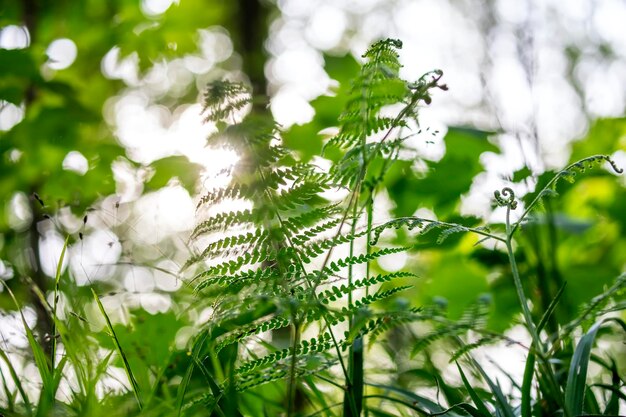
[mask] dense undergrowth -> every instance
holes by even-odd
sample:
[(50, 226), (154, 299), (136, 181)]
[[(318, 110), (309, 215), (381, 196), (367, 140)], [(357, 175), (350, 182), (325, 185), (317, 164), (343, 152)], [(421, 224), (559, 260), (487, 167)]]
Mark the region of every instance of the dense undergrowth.
[[(164, 339), (165, 353), (154, 362), (129, 360), (130, 339), (123, 334), (126, 327), (113, 323), (95, 291), (94, 299), (105, 325), (105, 343), (86, 318), (88, 306), (58, 269), (51, 303), (40, 294), (54, 325), (50, 357), (24, 320), (30, 348), (42, 382), (38, 395), (29, 395), (6, 353), (0, 354), (10, 372), (2, 375), (6, 399), (1, 412), (6, 415), (59, 415), (232, 416), (295, 415), (344, 416), (438, 415), (482, 417), (616, 415), (624, 411), (624, 364), (609, 354), (595, 353), (599, 336), (624, 338), (624, 273), (570, 317), (555, 314), (567, 289), (563, 282), (548, 303), (537, 303), (529, 294), (527, 256), (520, 260), (525, 241), (516, 237), (547, 218), (537, 213), (548, 206), (562, 179), (573, 181), (578, 174), (605, 163), (616, 172), (622, 172), (607, 155), (590, 156), (572, 164), (538, 185), (520, 202), (511, 187), (495, 191), (493, 201), (506, 212), (504, 224), (483, 225), (474, 219), (450, 216), (445, 221), (411, 216), (379, 220), (374, 203), (394, 165), (420, 157), (406, 142), (417, 133), (419, 108), (430, 103), (433, 92), (447, 89), (440, 71), (432, 71), (413, 83), (399, 78), (398, 40), (384, 40), (373, 45), (364, 56), (365, 62), (346, 94), (344, 111), (336, 123), (339, 130), (325, 143), (322, 156), (331, 161), (329, 169), (305, 160), (283, 143), (281, 127), (254, 103), (246, 84), (222, 81), (209, 85), (204, 100), (206, 120), (219, 128), (209, 139), (209, 146), (233, 148), (239, 157), (228, 186), (212, 190), (198, 199), (198, 223), (191, 236), (196, 249), (181, 270), (197, 304), (210, 307), (210, 318), (196, 328), (185, 349), (173, 349), (171, 340)], [(414, 253), (424, 239), (438, 245), (467, 234), (475, 247), (487, 248), (504, 260), (505, 277), (510, 280), (528, 337), (519, 341), (489, 327), (490, 296), (471, 303), (460, 317), (451, 317), (442, 301), (418, 305), (398, 296), (409, 291), (419, 278), (413, 269), (386, 272), (377, 260), (402, 252)], [(520, 346), (525, 353), (524, 378), (502, 384), (478, 357), (483, 347), (495, 344)], [(101, 384), (111, 364), (123, 370), (127, 391), (103, 394)], [(70, 302), (62, 319), (57, 309), (59, 291), (79, 301)], [(448, 351), (447, 360), (456, 366), (444, 372), (433, 354)], [(59, 386), (70, 381), (70, 395), (59, 396)], [(411, 363), (410, 371), (400, 375), (400, 362)], [(463, 270), (459, 268), (458, 285), (463, 286)], [(594, 367), (593, 379), (587, 374)]]

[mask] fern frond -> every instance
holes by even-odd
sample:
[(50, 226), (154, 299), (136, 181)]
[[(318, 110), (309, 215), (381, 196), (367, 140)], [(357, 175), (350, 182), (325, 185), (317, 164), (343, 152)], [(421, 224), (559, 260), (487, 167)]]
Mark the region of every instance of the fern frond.
[(439, 244), (443, 243), (447, 238), (456, 233), (462, 233), (469, 232), (500, 241), (505, 241), (500, 237), (490, 232), (489, 228), (483, 226), (475, 227), (470, 227), (455, 223), (450, 223), (446, 222), (415, 217), (405, 217), (392, 220), (376, 227), (372, 229), (370, 245), (376, 245), (384, 231), (392, 228), (397, 229), (405, 227), (409, 230), (420, 229), (420, 234), (425, 234), (433, 230), (439, 229), (443, 230), (438, 237), (437, 242)]
[(364, 314), (364, 308), (378, 301), (383, 300), (392, 296), (399, 292), (412, 288), (412, 285), (406, 286), (398, 286), (385, 291), (379, 291), (373, 294), (367, 295), (359, 299), (354, 301), (352, 305), (348, 307), (344, 307), (339, 311), (332, 312), (329, 316), (329, 322), (333, 325), (346, 321), (358, 313)]
[(192, 232), (190, 239), (194, 239), (201, 235), (216, 232), (222, 232), (228, 230), (234, 226), (241, 225), (247, 226), (256, 224), (258, 222), (262, 219), (273, 214), (265, 208), (258, 208), (258, 209), (219, 213), (204, 221), (197, 225)]
[(367, 137), (375, 133), (404, 125), (403, 119), (380, 116), (378, 111), (386, 106), (404, 102), (408, 99), (410, 91), (407, 82), (399, 78), (399, 71), (401, 67), (398, 57), (397, 49), (401, 48), (401, 41), (387, 39), (376, 43), (363, 55), (366, 60), (357, 79), (353, 83), (350, 95), (344, 112), (339, 119), (340, 127), (339, 133), (324, 145), (346, 149), (350, 149), (360, 144)]
[[(317, 304), (305, 304), (296, 316), (296, 321), (301, 324), (306, 324), (320, 319), (324, 313), (323, 306), (340, 298), (352, 290), (390, 281), (395, 278), (406, 277), (414, 277), (415, 275), (403, 272), (397, 272), (392, 274), (382, 275), (356, 281), (350, 286), (333, 287), (325, 291), (317, 297)], [(293, 319), (287, 316), (277, 316), (270, 319), (249, 325), (244, 328), (238, 329), (236, 333), (232, 334), (220, 341), (217, 350), (221, 350), (225, 346), (242, 340), (247, 337), (266, 331), (285, 327), (292, 323)], [(392, 296), (411, 287), (412, 286), (398, 286), (385, 291), (380, 291), (363, 297), (353, 302), (349, 309), (345, 307), (338, 311), (330, 311), (328, 316), (331, 324), (336, 324), (344, 321), (364, 307)], [(309, 297), (301, 291), (296, 298), (301, 301), (305, 301)]]
[(466, 232), (470, 230), (465, 226), (457, 225), (458, 226), (449, 227), (440, 233), (437, 239), (437, 244), (441, 244), (447, 240), (447, 238), (454, 234)]
[(594, 155), (580, 160), (571, 164), (557, 173), (537, 194), (525, 209), (524, 213), (520, 217), (517, 222), (512, 225), (511, 234), (513, 234), (525, 219), (532, 209), (539, 205), (544, 198), (557, 195), (556, 188), (559, 181), (563, 179), (569, 182), (573, 182), (577, 175), (597, 166), (602, 163), (608, 163), (616, 173), (623, 173), (623, 169), (619, 168), (615, 162), (607, 155)]
[[(373, 179), (366, 170), (370, 161), (382, 159), (396, 160), (403, 150), (410, 119), (416, 118), (418, 101), (429, 101), (428, 90), (436, 86), (440, 72), (433, 80), (425, 76), (416, 83), (409, 83), (399, 77), (400, 66), (397, 50), (402, 44), (394, 39), (375, 43), (364, 55), (366, 61), (359, 76), (352, 84), (345, 109), (339, 120), (339, 133), (326, 144), (345, 150), (344, 156), (326, 172), (312, 164), (300, 162), (296, 156), (282, 145), (280, 125), (256, 111), (248, 115), (243, 114), (251, 102), (249, 89), (244, 84), (221, 82), (212, 84), (205, 95), (204, 106), (207, 120), (215, 122), (218, 131), (209, 138), (209, 144), (226, 146), (236, 151), (239, 158), (232, 170), (232, 181), (228, 186), (210, 191), (198, 201), (198, 215), (208, 215), (217, 209), (212, 206), (231, 201), (243, 201), (252, 208), (213, 214), (197, 223), (191, 238), (202, 236), (212, 240), (200, 246), (182, 268), (198, 267), (192, 280), (197, 292), (212, 300), (213, 318), (203, 326), (201, 335), (194, 347), (194, 355), (208, 359), (228, 346), (238, 343), (245, 347), (254, 337), (270, 351), (259, 358), (252, 349), (248, 359), (238, 358), (233, 365), (233, 379), (221, 382), (240, 391), (278, 379), (306, 375), (340, 361), (343, 367), (342, 356), (356, 338), (372, 333), (374, 337), (395, 324), (417, 320), (418, 310), (376, 313), (376, 302), (391, 297), (411, 286), (378, 287), (395, 279), (413, 277), (411, 273), (399, 272), (353, 279), (351, 267), (376, 261), (383, 256), (409, 250), (405, 247), (394, 247), (360, 253), (353, 250), (355, 240), (373, 233), (378, 240), (377, 229), (353, 227), (348, 234), (340, 229), (348, 222), (360, 220), (356, 209), (352, 218), (346, 213), (362, 198), (363, 181), (382, 181), (383, 173)], [(324, 332), (319, 337), (297, 343), (298, 337), (293, 338), (291, 348), (274, 351), (270, 344), (263, 341), (262, 333), (291, 326), (307, 326), (312, 323), (321, 323)], [(339, 187), (356, 186), (349, 203), (329, 204), (322, 194)], [(350, 255), (330, 261), (333, 249), (351, 243)], [(351, 322), (343, 341), (335, 337), (339, 323)], [(315, 270), (308, 265), (322, 254), (325, 262)], [(352, 298), (353, 292), (364, 288), (372, 290), (363, 296)], [(347, 295), (350, 301), (347, 306), (331, 304)], [(397, 104), (402, 109), (394, 116), (386, 113)], [(347, 284), (332, 285), (343, 279), (347, 269)], [(334, 348), (337, 354), (333, 356), (328, 351)]]
[[(313, 353), (300, 358), (295, 370), (295, 376), (299, 378), (303, 378), (307, 376), (318, 374), (336, 364), (337, 359), (328, 359), (326, 355), (317, 354)], [(270, 368), (258, 373), (247, 375), (244, 380), (239, 382), (236, 389), (241, 392), (258, 386), (270, 382), (285, 378), (287, 375), (286, 365), (281, 367)]]
[(269, 232), (258, 228), (255, 232), (251, 232), (225, 237), (209, 244), (205, 248), (202, 253), (195, 257), (196, 260), (202, 260), (211, 257), (217, 256), (223, 253), (223, 251), (244, 245), (249, 246), (255, 245), (260, 248), (262, 243), (268, 239)]
[(344, 268), (372, 261), (380, 257), (391, 254), (399, 253), (411, 249), (408, 247), (394, 247), (390, 248), (387, 248), (367, 254), (357, 255), (359, 256), (346, 257), (332, 262), (324, 268), (323, 272), (330, 275), (339, 272)]
[[(243, 254), (238, 256), (234, 259), (229, 259), (207, 268), (204, 272), (204, 276), (224, 275), (228, 273), (232, 274), (238, 271), (242, 267), (266, 261), (270, 259), (275, 259), (277, 255), (277, 251), (268, 251), (265, 247), (261, 250), (253, 249)], [(196, 255), (189, 258), (181, 269), (184, 270), (196, 263), (202, 260), (201, 256)], [(284, 252), (289, 252), (289, 249), (285, 249)]]
[(366, 235), (367, 231), (363, 231), (353, 234), (340, 234), (330, 238), (323, 238), (298, 248), (298, 253), (300, 254), (301, 260), (305, 263), (310, 263), (312, 259), (327, 252), (329, 250), (343, 244), (351, 242), (355, 239)]
[(502, 337), (498, 337), (495, 335), (491, 334), (480, 338), (480, 339), (475, 342), (461, 345), (463, 346), (454, 352), (449, 360), (449, 363), (453, 363), (460, 359), (463, 356), (477, 349), (482, 347), (493, 343), (503, 339)]
[(222, 201), (230, 199), (234, 200), (237, 199), (249, 199), (260, 193), (262, 191), (249, 185), (243, 184), (235, 184), (232, 186), (217, 189), (210, 191), (201, 197), (196, 207), (196, 210), (203, 206), (209, 206)]
[(331, 173), (336, 179), (337, 183), (350, 187), (354, 186), (355, 182), (359, 180), (361, 168), (364, 160), (372, 160), (381, 157), (387, 157), (391, 160), (395, 160), (398, 156), (401, 149), (406, 149), (403, 144), (407, 137), (402, 137), (382, 142), (368, 143), (357, 148), (349, 149), (338, 163), (332, 167)]
[(321, 220), (328, 219), (342, 212), (340, 204), (331, 204), (333, 205), (328, 205), (317, 208), (310, 209), (309, 207), (305, 207), (306, 211), (283, 219), (282, 226), (285, 229), (295, 234), (300, 232), (301, 230), (312, 226)]
[(291, 241), (293, 245), (301, 246), (325, 232), (332, 230), (341, 223), (341, 219), (337, 218), (317, 225), (299, 234), (292, 236)]
[(243, 84), (224, 81), (215, 81), (207, 87), (204, 97), (204, 101), (203, 112), (207, 113), (205, 121), (217, 122), (231, 117), (237, 112), (241, 110), (252, 101), (249, 88)]
[(489, 299), (482, 297), (477, 302), (473, 303), (466, 309), (458, 320), (452, 321), (448, 320), (440, 315), (438, 311), (432, 311), (431, 321), (436, 324), (436, 328), (428, 334), (421, 337), (413, 347), (411, 354), (413, 356), (425, 349), (436, 341), (449, 337), (458, 337), (470, 331), (480, 331), (486, 326), (490, 304)]
[(300, 183), (279, 193), (273, 198), (273, 203), (277, 209), (282, 211), (296, 208), (305, 205), (312, 199), (318, 196), (318, 194), (326, 190), (328, 188), (322, 183), (312, 182), (306, 181), (308, 182)]
[(422, 310), (419, 308), (414, 308), (407, 311), (400, 311), (383, 314), (381, 317), (377, 319), (373, 330), (369, 332), (368, 346), (373, 346), (380, 336), (389, 330), (404, 324), (425, 320), (429, 317), (421, 314)]
[(249, 270), (237, 274), (219, 275), (211, 274), (209, 270), (202, 271), (194, 276), (190, 281), (194, 282), (200, 279), (205, 278), (202, 282), (198, 283), (195, 288), (196, 292), (201, 290), (211, 285), (218, 285), (227, 287), (236, 283), (245, 282), (252, 284), (275, 278), (278, 273), (277, 270), (270, 268), (261, 268), (263, 269)]
[(388, 274), (379, 274), (379, 275), (354, 281), (351, 285), (332, 286), (332, 287), (322, 292), (318, 297), (319, 302), (323, 304), (327, 304), (335, 301), (341, 298), (345, 295), (360, 288), (372, 287), (373, 285), (385, 283), (397, 278), (411, 278), (416, 277), (416, 275), (408, 272), (399, 271)]
[[(280, 361), (292, 356), (293, 348), (288, 348), (273, 352), (258, 359), (245, 362), (235, 370), (235, 375), (239, 376), (248, 373), (257, 369), (260, 367), (266, 367), (274, 365)], [(328, 331), (317, 338), (313, 338), (300, 342), (296, 347), (296, 354), (301, 355), (305, 355), (311, 352), (323, 352), (331, 349), (333, 345), (331, 336)]]

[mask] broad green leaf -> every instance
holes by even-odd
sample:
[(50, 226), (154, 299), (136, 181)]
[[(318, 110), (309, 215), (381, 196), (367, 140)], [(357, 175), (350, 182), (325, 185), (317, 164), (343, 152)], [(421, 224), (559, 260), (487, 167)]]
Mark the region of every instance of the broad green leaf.
[(440, 161), (427, 163), (429, 169), (425, 174), (420, 176), (415, 173), (411, 162), (402, 165), (401, 175), (391, 173), (385, 181), (392, 201), (399, 202), (394, 213), (399, 216), (412, 215), (417, 207), (426, 207), (432, 209), (440, 216), (453, 212), (459, 205), (461, 196), (468, 192), (475, 176), (484, 170), (479, 157), (486, 152), (498, 152), (498, 148), (487, 139), (491, 133), (467, 128), (450, 127), (444, 139), (446, 147), (446, 153)]
[(180, 181), (181, 185), (191, 193), (195, 193), (195, 189), (199, 176), (201, 165), (190, 163), (186, 157), (180, 156), (172, 156), (155, 161), (150, 166), (155, 169), (155, 173), (146, 184), (149, 188), (156, 189), (161, 188), (167, 185), (170, 180), (176, 178)]

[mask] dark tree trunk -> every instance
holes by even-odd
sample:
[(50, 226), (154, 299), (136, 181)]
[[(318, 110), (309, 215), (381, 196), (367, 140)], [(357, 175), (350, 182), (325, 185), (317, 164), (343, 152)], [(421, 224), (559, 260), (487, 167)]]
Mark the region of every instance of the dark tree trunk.
[(243, 71), (249, 78), (252, 85), (254, 97), (267, 96), (267, 83), (264, 70), (265, 64), (267, 60), (267, 53), (265, 49), (264, 44), (268, 34), (268, 21), (270, 13), (270, 8), (261, 0), (238, 0), (238, 7), (237, 20), (234, 24), (238, 30), (238, 35), (235, 41), (239, 44), (235, 46), (243, 61)]

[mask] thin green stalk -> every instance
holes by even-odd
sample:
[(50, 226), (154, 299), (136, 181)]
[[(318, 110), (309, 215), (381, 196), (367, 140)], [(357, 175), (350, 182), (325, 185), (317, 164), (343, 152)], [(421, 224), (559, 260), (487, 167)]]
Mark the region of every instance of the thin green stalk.
[(408, 402), (398, 398), (390, 397), (389, 396), (372, 394), (373, 395), (364, 396), (364, 399), (368, 399), (372, 398), (383, 399), (392, 402), (400, 404), (421, 414), (428, 417), (433, 414), (415, 405), (415, 403)]
[[(363, 338), (357, 337), (350, 346), (349, 350), (348, 367), (348, 372), (352, 381), (347, 387), (344, 397), (344, 415), (350, 417), (358, 417), (361, 415), (363, 392)], [(359, 198), (361, 194), (361, 188), (368, 168), (366, 125), (361, 138), (361, 144), (362, 162), (361, 167), (354, 192), (355, 198), (355, 202), (352, 209), (352, 219), (351, 234), (355, 236), (357, 223), (360, 217), (359, 206)], [(369, 98), (366, 89), (362, 89), (362, 97), (361, 106), (362, 120), (368, 120), (369, 114), (369, 110), (366, 104)], [(351, 288), (353, 281), (353, 266), (351, 263), (348, 268), (348, 287)], [(353, 290), (348, 291), (348, 309), (352, 308), (353, 300)], [(355, 252), (354, 247), (355, 243), (353, 238), (350, 242), (349, 255), (352, 258)], [(351, 314), (348, 319), (349, 325), (349, 333), (353, 331), (354, 318)], [(366, 269), (369, 273), (369, 260), (366, 264)], [(366, 244), (369, 250), (369, 234)], [(389, 135), (391, 131), (390, 129), (385, 136)]]
[(52, 339), (51, 364), (52, 373), (54, 372), (57, 341), (56, 333), (57, 331), (57, 310), (59, 295), (59, 287), (61, 274), (62, 270), (62, 266), (64, 259), (69, 240), (69, 234), (65, 240), (59, 259), (57, 266), (55, 278), (54, 296), (53, 305), (53, 312), (52, 331), (51, 335)]
[(533, 340), (533, 346), (536, 348), (537, 352), (542, 352), (541, 342), (532, 318), (527, 299), (524, 292), (517, 264), (512, 247), (512, 233), (515, 231), (511, 228), (510, 219), (510, 213), (514, 202), (515, 204), (513, 190), (506, 188), (502, 191), (504, 195), (508, 194), (512, 195), (506, 207), (506, 219), (505, 223), (506, 229), (506, 239), (505, 243), (513, 277), (515, 288), (525, 321)]
[(131, 385), (131, 387), (140, 411), (143, 407), (139, 390), (139, 387), (124, 351), (118, 339), (108, 315), (97, 294), (92, 287), (91, 291), (99, 309), (105, 320), (106, 326), (116, 347), (116, 348), (122, 359), (125, 371)]
[[(495, 196), (499, 205), (506, 206), (506, 218), (505, 222), (506, 230), (506, 239), (505, 243), (513, 277), (514, 284), (525, 322), (532, 339), (532, 346), (531, 353), (535, 355), (539, 360), (539, 364), (540, 368), (543, 373), (549, 388), (553, 393), (553, 398), (562, 406), (562, 399), (560, 393), (560, 389), (550, 363), (547, 361), (541, 340), (539, 336), (539, 332), (535, 326), (532, 317), (528, 304), (528, 300), (525, 295), (512, 245), (512, 240), (515, 229), (511, 226), (510, 217), (511, 210), (516, 208), (517, 204), (513, 190), (509, 188), (504, 188), (501, 193), (496, 191)], [(527, 391), (524, 401), (529, 401)], [(528, 403), (526, 403), (524, 412), (528, 406)], [(525, 387), (526, 390), (530, 388)]]
[[(357, 338), (350, 348), (349, 353), (348, 373), (350, 377), (348, 381), (345, 398), (349, 400), (349, 408), (344, 399), (344, 415), (360, 416), (362, 407), (364, 385), (363, 360), (363, 339)], [(374, 186), (372, 186), (363, 206), (359, 207), (359, 197), (361, 193), (361, 189), (369, 164), (367, 152), (366, 134), (361, 137), (362, 160), (363, 160), (355, 188), (351, 197), (348, 209), (352, 203), (352, 234), (355, 234), (357, 220), (361, 217), (364, 209), (367, 213), (367, 245), (366, 250), (369, 255), (371, 249), (372, 213)], [(394, 120), (391, 127), (376, 145), (378, 151), (398, 124), (417, 104), (423, 97), (423, 91), (419, 90), (411, 98), (411, 102), (401, 110)], [(424, 88), (424, 92), (432, 85), (436, 85), (442, 75), (438, 75)], [(353, 269), (351, 264), (348, 270), (348, 286), (351, 286), (353, 277)], [(346, 219), (347, 210), (336, 234), (339, 234)], [(350, 256), (354, 256), (354, 241), (350, 241)], [(352, 290), (348, 294), (348, 305), (352, 306)], [(368, 118), (368, 108), (362, 108), (364, 119)], [(366, 278), (369, 277), (369, 260), (366, 264)], [(384, 168), (392, 161), (391, 157), (385, 159)], [(324, 266), (330, 257), (330, 250), (324, 263)], [(352, 316), (349, 321), (350, 331), (352, 328)], [(367, 102), (367, 96), (363, 102)]]
[(328, 412), (333, 408), (335, 408), (343, 405), (343, 402), (339, 402), (328, 406), (324, 408), (314, 412), (313, 413), (308, 415), (308, 417), (314, 417), (326, 412)]
[[(341, 366), (346, 382), (347, 387), (351, 385), (350, 373), (344, 362), (339, 345), (327, 315), (324, 310), (322, 317), (327, 327), (337, 354), (337, 357)], [(290, 380), (295, 381), (296, 348), (298, 343), (295, 337), (292, 342), (292, 362), (290, 368)], [(341, 233), (341, 229), (346, 220), (352, 203), (358, 195), (356, 189), (352, 194), (336, 235), (337, 236)], [(330, 258), (333, 249), (330, 249), (319, 271), (323, 271)], [(306, 269), (301, 258), (297, 256), (298, 264), (307, 277)], [(277, 209), (275, 213), (282, 227), (285, 223)], [(288, 234), (287, 233), (286, 237), (288, 243), (292, 248), (296, 248)], [(309, 288), (314, 288), (308, 277), (305, 281)], [(266, 194), (269, 200), (273, 201), (273, 196), (266, 189)], [(263, 180), (265, 181), (263, 173), (257, 166), (257, 171)], [(312, 294), (316, 301), (318, 300), (316, 292), (312, 290)], [(350, 402), (352, 408), (354, 404), (353, 398)], [(358, 197), (353, 204), (358, 205)], [(291, 393), (289, 394), (289, 404), (291, 403)], [(288, 412), (289, 414), (291, 407), (289, 405)], [(276, 207), (275, 203), (273, 206)]]
[[(288, 397), (287, 416), (291, 417), (295, 407), (296, 389), (296, 367), (297, 355), (296, 348), (300, 342), (301, 335), (300, 328), (300, 324), (294, 319), (292, 325), (292, 351), (291, 353), (292, 357), (290, 367), (290, 374), (288, 386)], [(295, 319), (295, 311), (294, 313), (294, 317)]]
[[(358, 218), (356, 217), (358, 214), (358, 203), (355, 203), (352, 208), (352, 214), (351, 235), (355, 235)], [(351, 263), (348, 267), (348, 277), (347, 275), (348, 283), (348, 287), (351, 287), (353, 282), (353, 266)], [(349, 256), (352, 257), (354, 256), (355, 248), (355, 244), (354, 239), (351, 239), (349, 247)], [(348, 291), (348, 308), (352, 307), (353, 298), (352, 291)], [(362, 184), (358, 183), (355, 189), (355, 193), (357, 196), (360, 194), (361, 185)], [(358, 201), (358, 196), (356, 200)]]
[[(371, 253), (371, 236), (373, 217), (373, 188), (368, 197), (366, 206), (367, 218), (367, 223), (366, 246), (366, 254), (369, 256)], [(368, 279), (370, 275), (370, 263), (369, 260), (366, 264), (366, 274), (365, 278)], [(366, 286), (365, 290), (366, 292), (366, 296), (369, 295), (369, 286)]]
[[(357, 337), (349, 349), (348, 356), (348, 372), (350, 376), (350, 382), (347, 386), (344, 396), (344, 415), (358, 417), (361, 412), (360, 402), (356, 399), (362, 397), (362, 392), (363, 386), (362, 382), (363, 368), (362, 354), (357, 357), (355, 350), (355, 346), (357, 340), (361, 340), (361, 352), (362, 350), (362, 340)], [(353, 206), (352, 211), (352, 217), (351, 234), (354, 235), (356, 231), (358, 207), (358, 196), (356, 202)], [(353, 265), (349, 265), (348, 270), (348, 287), (351, 288), (353, 281)], [(351, 239), (349, 249), (349, 256), (353, 258), (355, 251), (355, 242)], [(348, 291), (348, 308), (352, 308), (353, 300), (352, 291)], [(349, 332), (352, 332), (354, 318), (351, 314), (348, 319), (349, 325)], [(355, 195), (360, 195), (361, 181), (356, 184)]]
[(322, 380), (344, 391), (346, 390), (346, 387), (336, 382), (331, 379), (324, 377), (323, 375), (319, 373), (314, 373), (316, 374), (311, 375)]

